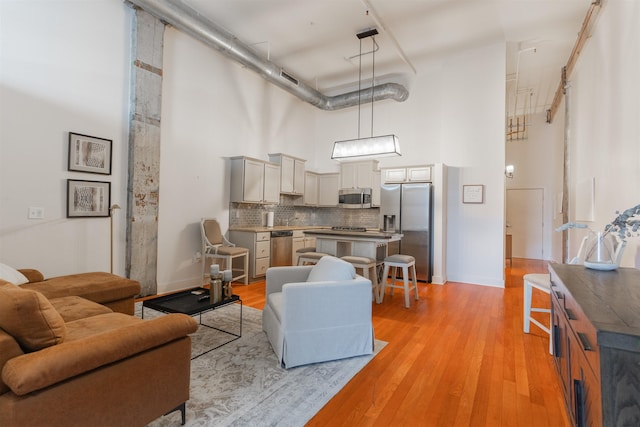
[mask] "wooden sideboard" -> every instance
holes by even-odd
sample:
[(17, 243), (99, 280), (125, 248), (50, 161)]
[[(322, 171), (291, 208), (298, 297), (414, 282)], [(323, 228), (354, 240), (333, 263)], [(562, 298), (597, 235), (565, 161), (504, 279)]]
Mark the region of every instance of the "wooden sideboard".
[(613, 271), (599, 271), (587, 269), (583, 266), (551, 263), (549, 267), (551, 278), (552, 335), (555, 364), (559, 375), (568, 413), (574, 426), (613, 426), (640, 425), (640, 270), (623, 268)]

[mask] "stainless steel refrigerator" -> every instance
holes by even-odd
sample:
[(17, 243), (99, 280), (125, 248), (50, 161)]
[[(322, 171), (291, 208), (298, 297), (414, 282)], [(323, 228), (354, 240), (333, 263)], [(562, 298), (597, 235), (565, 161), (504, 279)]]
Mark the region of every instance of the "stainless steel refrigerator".
[(390, 255), (399, 253), (416, 257), (416, 274), (419, 281), (431, 282), (432, 274), (432, 237), (431, 233), (432, 225), (432, 183), (403, 183), (401, 184), (382, 184), (381, 189), (380, 224), (382, 231), (394, 231), (404, 234), (399, 242), (390, 242), (388, 250)]

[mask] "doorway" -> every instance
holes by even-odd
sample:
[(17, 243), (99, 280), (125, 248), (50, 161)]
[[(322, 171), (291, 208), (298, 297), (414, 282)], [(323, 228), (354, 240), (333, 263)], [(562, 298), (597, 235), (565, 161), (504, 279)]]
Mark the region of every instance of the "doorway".
[(506, 200), (507, 200), (506, 219), (506, 233), (512, 235), (512, 256), (518, 258), (537, 259), (544, 260), (543, 246), (543, 229), (544, 225), (543, 214), (543, 205), (544, 201), (542, 188), (534, 188), (530, 189), (507, 189)]

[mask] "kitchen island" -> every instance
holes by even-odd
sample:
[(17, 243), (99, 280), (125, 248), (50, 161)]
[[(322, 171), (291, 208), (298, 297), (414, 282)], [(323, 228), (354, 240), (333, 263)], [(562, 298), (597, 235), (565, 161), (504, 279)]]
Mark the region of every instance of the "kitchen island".
[(355, 230), (316, 229), (312, 230), (305, 230), (305, 235), (316, 237), (316, 251), (326, 253), (337, 257), (350, 256), (356, 256), (367, 257), (382, 262), (387, 255), (387, 249), (388, 243), (401, 240), (403, 234), (370, 230)]

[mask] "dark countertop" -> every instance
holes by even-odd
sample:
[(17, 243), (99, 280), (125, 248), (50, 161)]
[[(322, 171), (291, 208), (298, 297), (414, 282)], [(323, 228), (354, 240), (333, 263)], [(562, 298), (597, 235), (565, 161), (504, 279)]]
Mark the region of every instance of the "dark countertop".
[(323, 229), (317, 229), (305, 230), (305, 234), (320, 236), (338, 236), (349, 237), (385, 239), (390, 239), (395, 238), (395, 240), (399, 239), (402, 235), (398, 233), (387, 232), (370, 230), (364, 232), (344, 230), (333, 230), (329, 228)]
[(549, 263), (549, 270), (557, 275), (579, 305), (598, 332), (598, 344), (612, 346), (612, 341), (616, 341), (615, 347), (620, 345), (620, 334), (626, 335), (628, 339), (628, 345), (636, 351), (640, 350), (640, 287), (640, 270), (629, 268), (619, 268), (613, 271), (600, 271), (589, 269), (581, 265), (572, 265)]
[(258, 232), (284, 231), (289, 231), (306, 230), (328, 228), (320, 226), (297, 226), (294, 225), (290, 226), (280, 226), (268, 227), (264, 226), (256, 227), (244, 227), (234, 226), (229, 228), (230, 231)]

